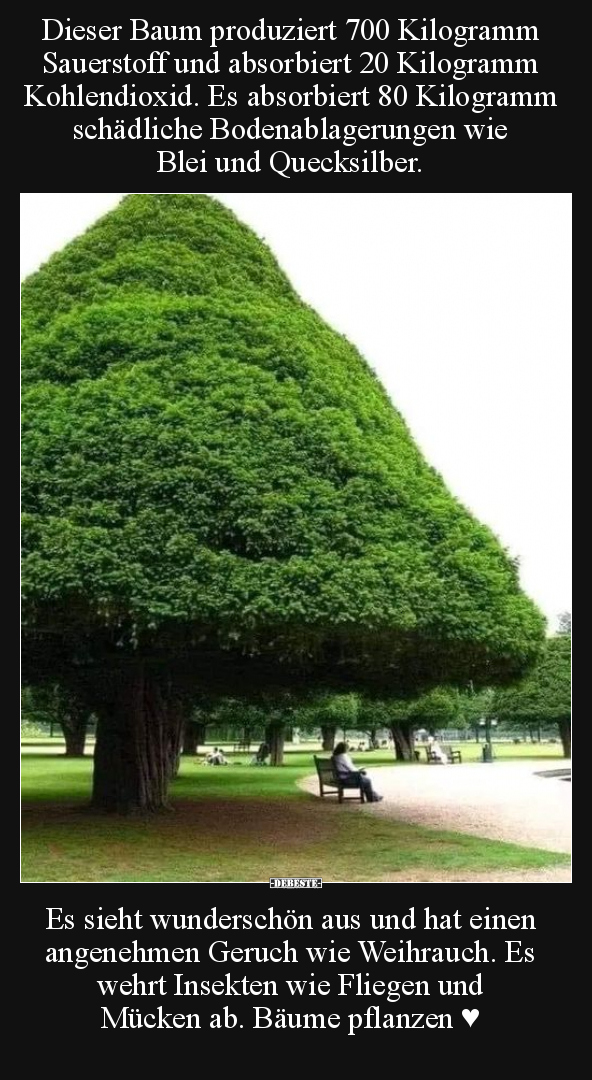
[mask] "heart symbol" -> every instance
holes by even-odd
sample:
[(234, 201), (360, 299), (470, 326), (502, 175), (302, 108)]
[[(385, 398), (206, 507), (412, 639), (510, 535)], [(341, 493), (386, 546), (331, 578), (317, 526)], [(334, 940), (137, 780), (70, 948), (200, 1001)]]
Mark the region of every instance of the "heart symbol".
[(471, 1010), (465, 1009), (462, 1013), (463, 1018), (471, 1028), (479, 1016), (479, 1010), (475, 1009)]

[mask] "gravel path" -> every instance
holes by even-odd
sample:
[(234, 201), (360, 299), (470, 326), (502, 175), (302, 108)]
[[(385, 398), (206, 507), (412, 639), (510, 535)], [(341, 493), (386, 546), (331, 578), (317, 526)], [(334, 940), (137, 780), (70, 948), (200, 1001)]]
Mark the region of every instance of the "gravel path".
[[(384, 802), (361, 812), (370, 812), (437, 829), (464, 832), (483, 837), (559, 852), (571, 852), (571, 784), (559, 778), (545, 778), (539, 774), (554, 771), (551, 765), (529, 762), (497, 762), (489, 765), (477, 764), (438, 766), (415, 766), (369, 770), (376, 788), (384, 797)], [(549, 870), (477, 877), (471, 880), (547, 882), (569, 882), (572, 874), (568, 868), (559, 867)], [(307, 790), (318, 794), (318, 782), (312, 778), (303, 783)], [(438, 880), (470, 880), (451, 876)], [(571, 762), (562, 762), (560, 767), (571, 768)]]

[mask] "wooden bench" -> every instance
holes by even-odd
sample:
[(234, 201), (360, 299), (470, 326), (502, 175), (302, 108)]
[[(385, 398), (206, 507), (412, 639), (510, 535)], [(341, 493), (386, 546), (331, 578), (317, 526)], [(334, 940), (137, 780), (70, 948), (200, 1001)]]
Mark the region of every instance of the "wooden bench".
[[(449, 745), (441, 748), (447, 758), (449, 764), (462, 764), (462, 751)], [(442, 764), (441, 760), (436, 754), (431, 751), (430, 747), (426, 747), (427, 764)]]
[(345, 785), (335, 769), (333, 759), (320, 758), (315, 755), (314, 759), (319, 781), (320, 793), (321, 799), (326, 796), (337, 795), (340, 804), (344, 802), (346, 792), (353, 792), (355, 798), (359, 796), (360, 802), (364, 803), (364, 795), (361, 787), (352, 787)]

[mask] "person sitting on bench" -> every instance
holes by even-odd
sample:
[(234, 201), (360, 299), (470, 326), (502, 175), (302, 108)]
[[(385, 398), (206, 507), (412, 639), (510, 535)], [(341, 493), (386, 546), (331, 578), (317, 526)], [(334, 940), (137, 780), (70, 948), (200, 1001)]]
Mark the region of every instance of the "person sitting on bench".
[(363, 792), (366, 802), (380, 802), (384, 799), (374, 791), (371, 779), (367, 775), (365, 770), (358, 770), (347, 752), (347, 746), (343, 741), (335, 747), (333, 754), (334, 768), (345, 787), (358, 788)]
[(429, 737), (428, 744), (429, 748), (428, 752), (431, 757), (436, 759), (440, 763), (445, 765), (449, 763), (447, 754), (444, 751), (435, 737)]

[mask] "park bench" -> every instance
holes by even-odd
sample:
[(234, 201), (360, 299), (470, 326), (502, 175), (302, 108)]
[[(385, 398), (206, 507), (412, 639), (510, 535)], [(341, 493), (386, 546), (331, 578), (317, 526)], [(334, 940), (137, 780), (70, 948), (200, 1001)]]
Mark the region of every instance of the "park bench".
[(360, 802), (364, 803), (364, 796), (361, 788), (353, 788), (349, 786), (345, 786), (342, 779), (335, 769), (333, 759), (320, 758), (315, 755), (314, 759), (319, 781), (320, 793), (321, 799), (328, 795), (337, 795), (340, 803), (344, 801), (346, 792), (353, 792), (355, 798), (359, 796)]
[[(441, 747), (450, 764), (462, 764), (462, 752), (458, 749), (448, 745)], [(426, 748), (427, 764), (441, 764), (440, 758), (432, 752), (429, 746)]]

